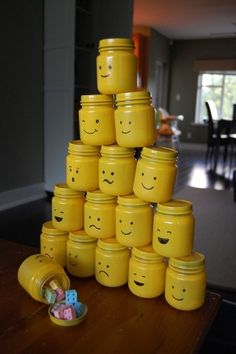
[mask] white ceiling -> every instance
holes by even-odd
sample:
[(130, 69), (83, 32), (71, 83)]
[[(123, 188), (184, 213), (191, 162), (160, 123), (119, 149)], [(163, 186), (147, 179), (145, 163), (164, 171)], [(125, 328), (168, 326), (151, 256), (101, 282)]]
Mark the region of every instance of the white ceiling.
[(133, 21), (134, 25), (142, 25), (151, 27), (167, 37), (171, 39), (192, 39), (236, 37), (236, 0), (134, 0), (134, 14)]

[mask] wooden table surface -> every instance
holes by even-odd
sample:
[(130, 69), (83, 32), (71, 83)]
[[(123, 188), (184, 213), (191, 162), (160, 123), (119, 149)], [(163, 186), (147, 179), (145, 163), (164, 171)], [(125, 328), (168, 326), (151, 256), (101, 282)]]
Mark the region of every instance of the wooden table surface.
[(126, 286), (115, 288), (102, 287), (94, 278), (81, 279), (70, 276), (71, 282), (71, 288), (77, 289), (80, 300), (88, 305), (88, 314), (82, 323), (74, 327), (60, 327), (51, 322), (48, 315), (48, 306), (32, 299), (18, 283), (17, 276), (18, 267), (27, 256), (37, 253), (36, 249), (0, 239), (0, 309), (1, 313), (0, 330), (0, 349), (2, 353), (16, 354), (20, 353), (31, 354), (39, 353), (44, 354), (50, 353), (77, 354), (121, 354), (152, 354), (157, 353), (174, 354), (197, 353), (212, 323), (220, 305), (220, 296), (214, 293), (207, 292), (205, 304), (201, 309), (189, 312), (180, 311), (173, 308), (167, 304), (163, 296), (153, 299), (142, 299), (132, 294)]

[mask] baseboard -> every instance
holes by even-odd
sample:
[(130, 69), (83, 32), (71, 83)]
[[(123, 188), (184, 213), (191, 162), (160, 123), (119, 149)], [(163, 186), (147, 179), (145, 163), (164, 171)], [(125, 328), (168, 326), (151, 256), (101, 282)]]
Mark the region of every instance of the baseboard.
[(44, 188), (44, 183), (41, 183), (37, 184), (27, 186), (2, 192), (0, 192), (0, 211), (8, 209), (22, 204), (37, 200), (45, 197), (46, 195)]

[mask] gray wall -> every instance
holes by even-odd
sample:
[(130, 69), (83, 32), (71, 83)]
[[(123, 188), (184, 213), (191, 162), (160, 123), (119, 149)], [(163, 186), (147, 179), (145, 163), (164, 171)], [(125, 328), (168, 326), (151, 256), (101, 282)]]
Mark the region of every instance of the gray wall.
[(1, 26), (0, 36), (1, 50), (0, 60), (1, 74), (0, 97), (0, 164), (1, 168), (0, 181), (0, 192), (35, 184), (43, 182), (43, 118), (42, 79), (43, 67), (42, 50), (43, 17), (42, 12), (43, 8), (42, 1), (38, 0), (30, 1), (32, 0), (10, 1), (5, 0), (1, 2), (0, 20)]
[[(192, 40), (174, 41), (171, 47), (171, 78), (169, 88), (169, 99), (168, 110), (173, 114), (184, 114), (184, 121), (179, 124), (180, 128), (182, 131), (181, 141), (196, 143), (202, 143), (206, 142), (206, 127), (204, 126), (194, 124), (197, 81), (197, 74), (194, 70), (194, 61), (198, 59), (230, 59), (235, 58), (236, 48), (236, 39), (208, 39), (204, 40)], [(180, 95), (180, 100), (176, 100), (176, 95)]]

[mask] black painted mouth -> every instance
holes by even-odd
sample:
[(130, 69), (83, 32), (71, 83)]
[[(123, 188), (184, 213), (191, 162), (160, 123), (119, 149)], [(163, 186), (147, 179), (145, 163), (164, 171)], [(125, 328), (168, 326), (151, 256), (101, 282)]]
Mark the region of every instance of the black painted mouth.
[(111, 75), (109, 74), (105, 75), (101, 75), (101, 77), (106, 78), (104, 77), (109, 77)]
[(111, 184), (115, 181), (109, 181), (108, 179), (104, 179), (103, 182), (108, 182), (106, 183)]
[(132, 131), (122, 131), (122, 134), (128, 134)]
[(170, 241), (169, 240), (168, 238), (164, 238), (158, 237), (158, 241), (162, 244), (166, 244)]
[(103, 273), (109, 277), (109, 275), (106, 271), (102, 270), (101, 271), (100, 269), (99, 274), (102, 273)]
[(102, 229), (93, 224), (92, 224), (88, 227), (90, 228), (94, 227), (95, 228), (98, 230)]
[(75, 262), (69, 261), (69, 264), (73, 266), (76, 266), (77, 264), (77, 262)]
[(126, 233), (121, 230), (121, 233), (125, 235), (130, 235), (132, 233), (130, 232)]
[(58, 222), (60, 222), (64, 219), (61, 217), (55, 216), (55, 220)]
[(138, 286), (143, 286), (145, 284), (140, 282), (135, 281), (133, 282)]
[(154, 187), (155, 186), (150, 187), (146, 187), (142, 182), (141, 185), (142, 185), (144, 189), (148, 190), (152, 190)]
[(184, 299), (182, 298), (177, 298), (173, 295), (171, 296), (177, 301), (182, 301)]
[(51, 256), (47, 253), (44, 254), (44, 255), (52, 259), (53, 259), (53, 256)]
[(89, 132), (85, 130), (82, 130), (87, 134), (93, 134), (97, 132), (97, 130), (96, 128), (93, 132)]

